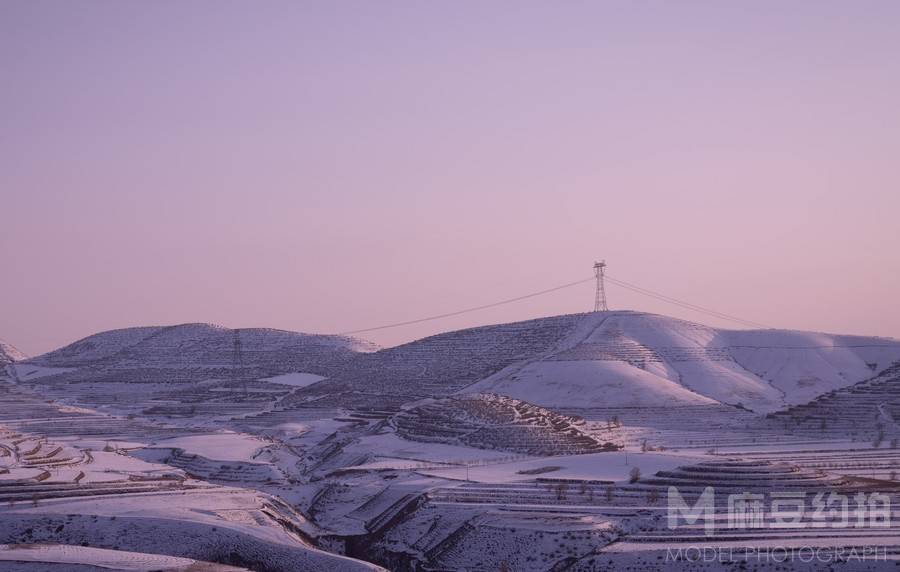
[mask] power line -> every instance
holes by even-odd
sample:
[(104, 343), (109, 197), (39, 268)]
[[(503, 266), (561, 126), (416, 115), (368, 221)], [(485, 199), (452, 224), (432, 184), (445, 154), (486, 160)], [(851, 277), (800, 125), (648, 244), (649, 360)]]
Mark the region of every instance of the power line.
[(459, 315), (486, 309), (519, 301), (549, 293), (571, 287), (595, 280), (594, 275), (589, 278), (584, 279), (536, 292), (492, 303), (460, 310), (418, 319), (372, 327), (368, 328), (342, 332), (338, 335), (350, 335), (397, 327), (425, 322)]
[[(416, 324), (460, 315), (500, 306), (550, 293), (596, 280), (596, 275), (592, 277), (572, 282), (551, 288), (504, 300), (451, 312), (410, 320), (342, 332), (337, 335), (351, 335)], [(604, 278), (611, 283), (628, 290), (678, 306), (682, 308), (701, 313), (720, 319), (737, 323), (754, 328), (772, 329), (770, 326), (731, 315), (668, 296), (604, 274)]]
[(630, 283), (613, 278), (608, 278), (611, 282), (619, 286), (647, 296), (652, 297), (691, 310), (706, 314), (721, 319), (743, 324), (748, 326), (764, 328), (772, 328), (769, 326), (720, 312), (661, 294)]
[(610, 282), (623, 288), (679, 306), (688, 309), (706, 314), (721, 319), (731, 321), (755, 328), (772, 329), (770, 326), (713, 310), (655, 292), (631, 283), (626, 282), (607, 275), (604, 277)]

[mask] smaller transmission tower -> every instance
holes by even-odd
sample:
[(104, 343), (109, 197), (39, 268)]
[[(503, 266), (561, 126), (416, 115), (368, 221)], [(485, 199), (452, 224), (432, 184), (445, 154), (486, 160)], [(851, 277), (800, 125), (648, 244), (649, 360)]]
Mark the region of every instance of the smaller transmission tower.
[(234, 329), (233, 334), (232, 376), (235, 384), (242, 383), (243, 387), (243, 391), (246, 397), (248, 392), (246, 376), (246, 372), (244, 370), (244, 365), (242, 347), (242, 343), (240, 338), (239, 329)]
[(595, 272), (596, 282), (596, 287), (594, 311), (608, 311), (607, 301), (606, 299), (604, 277), (604, 270), (606, 266), (605, 261), (595, 262), (593, 267)]

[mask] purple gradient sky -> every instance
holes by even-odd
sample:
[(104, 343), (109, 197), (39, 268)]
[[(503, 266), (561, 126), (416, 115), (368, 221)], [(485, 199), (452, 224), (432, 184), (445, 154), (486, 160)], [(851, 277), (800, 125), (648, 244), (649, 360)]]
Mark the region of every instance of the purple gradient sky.
[[(900, 56), (900, 2), (198, 2), (3, 1), (0, 5), (0, 257), (0, 337), (34, 355), (105, 328), (208, 320), (234, 327), (267, 326), (314, 332), (343, 331), (478, 305), (590, 276), (594, 257), (606, 257), (613, 275), (677, 297), (778, 327), (900, 336)], [(591, 309), (592, 285), (586, 285), (477, 314), (365, 336), (392, 345), (441, 330)], [(728, 324), (610, 287), (611, 307), (655, 311), (721, 326)]]

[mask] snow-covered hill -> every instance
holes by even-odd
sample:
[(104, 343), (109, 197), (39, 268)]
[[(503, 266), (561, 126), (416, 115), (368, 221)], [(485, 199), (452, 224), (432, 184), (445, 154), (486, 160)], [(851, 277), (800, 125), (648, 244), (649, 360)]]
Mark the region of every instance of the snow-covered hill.
[(722, 330), (659, 315), (631, 312), (585, 314), (574, 332), (560, 341), (552, 351), (507, 368), (470, 387), (465, 391), (493, 391), (547, 406), (573, 407), (690, 404), (712, 401), (743, 406), (756, 411), (773, 411), (794, 404), (807, 402), (821, 394), (865, 380), (900, 359), (900, 340), (834, 335), (808, 332), (773, 330)]
[[(741, 406), (761, 413), (809, 402), (822, 394), (866, 380), (900, 359), (900, 340), (781, 330), (724, 330), (654, 314), (622, 311), (558, 316), (449, 332), (378, 352), (370, 343), (346, 337), (313, 335), (269, 329), (231, 329), (205, 324), (134, 328), (100, 333), (17, 365), (57, 369), (19, 376), (21, 380), (68, 387), (67, 391), (108, 395), (95, 384), (144, 383), (141, 393), (177, 403), (225, 396), (213, 385), (204, 388), (205, 397), (169, 393), (189, 383), (263, 379), (296, 371), (326, 377), (325, 381), (300, 388), (283, 402), (287, 407), (315, 400), (320, 406), (388, 408), (423, 397), (442, 397), (460, 393), (496, 393), (550, 408), (655, 407), (723, 404)], [(241, 347), (242, 370), (235, 376), (235, 342)], [(256, 389), (290, 393), (289, 385)], [(249, 400), (233, 394), (227, 399), (238, 404)]]
[(13, 346), (2, 340), (0, 340), (0, 366), (9, 364), (26, 359), (25, 355)]
[(377, 395), (440, 396), (456, 393), (490, 392), (505, 395), (547, 407), (574, 408), (723, 404), (738, 405), (763, 413), (810, 401), (820, 394), (865, 380), (900, 359), (900, 340), (780, 330), (737, 331), (717, 329), (669, 317), (637, 312), (621, 311), (562, 316), (450, 332), (359, 357), (333, 378), (300, 393), (340, 393), (340, 399), (349, 400), (361, 394)]
[(30, 360), (34, 363), (50, 367), (76, 367), (93, 364), (99, 361), (110, 357), (127, 348), (138, 344), (147, 338), (159, 332), (165, 328), (153, 326), (154, 327), (135, 327), (105, 331), (87, 337), (56, 350), (35, 357)]
[(325, 381), (302, 391), (294, 397), (294, 401), (305, 401), (314, 397), (318, 399), (328, 398), (333, 406), (352, 406), (379, 407), (379, 401), (393, 404), (416, 397), (446, 396), (487, 377), (501, 369), (524, 359), (535, 359), (554, 347), (556, 343), (570, 335), (582, 319), (584, 315), (566, 315), (512, 323), (474, 328), (439, 334), (399, 346), (356, 357), (348, 366)]
[(232, 365), (236, 338), (240, 343), (245, 365), (250, 366), (282, 362), (286, 360), (301, 361), (318, 358), (326, 360), (363, 351), (372, 351), (377, 348), (368, 342), (349, 337), (306, 334), (275, 329), (257, 328), (235, 330), (212, 324), (195, 323), (163, 327), (138, 327), (107, 331), (90, 336), (59, 349), (31, 359), (30, 363), (53, 367), (107, 366), (126, 367), (215, 367)]
[[(348, 337), (306, 334), (272, 329), (231, 329), (209, 324), (184, 324), (175, 326), (129, 328), (98, 333), (57, 350), (30, 359), (16, 366), (19, 380), (53, 388), (53, 396), (77, 399), (88, 404), (110, 403), (138, 406), (156, 398), (175, 403), (221, 400), (232, 402), (240, 409), (241, 403), (255, 400), (268, 403), (277, 397), (277, 393), (267, 392), (249, 395), (247, 381), (296, 372), (326, 376), (340, 368), (359, 353), (377, 349), (371, 343)], [(219, 391), (229, 384), (239, 395)], [(172, 393), (193, 392), (190, 396)]]

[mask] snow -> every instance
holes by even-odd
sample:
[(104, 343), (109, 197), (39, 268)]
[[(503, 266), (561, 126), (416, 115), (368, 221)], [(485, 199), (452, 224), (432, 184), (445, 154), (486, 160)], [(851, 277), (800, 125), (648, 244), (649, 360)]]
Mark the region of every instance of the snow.
[(27, 356), (10, 344), (0, 339), (0, 365), (8, 364), (26, 359)]
[(259, 438), (237, 433), (227, 432), (205, 435), (180, 437), (158, 441), (150, 448), (179, 448), (190, 454), (196, 454), (211, 459), (226, 461), (252, 461), (256, 454), (268, 444)]
[(0, 481), (15, 481), (28, 479), (32, 479), (40, 475), (43, 471), (39, 469), (27, 468), (12, 468), (4, 472), (0, 472)]
[[(611, 452), (594, 454), (548, 457), (479, 466), (470, 466), (467, 471), (465, 467), (441, 468), (430, 468), (417, 471), (426, 475), (451, 479), (467, 479), (467, 474), (470, 481), (486, 483), (503, 483), (521, 481), (532, 481), (537, 477), (544, 477), (552, 479), (570, 479), (623, 481), (628, 479), (631, 471), (637, 467), (645, 477), (660, 471), (700, 462), (709, 458), (698, 455), (648, 452)], [(522, 474), (522, 471), (531, 471), (547, 467), (559, 467), (559, 469), (540, 474)]]
[(373, 435), (361, 437), (358, 442), (344, 449), (349, 453), (357, 453), (376, 452), (379, 459), (372, 467), (381, 468), (392, 466), (408, 467), (411, 462), (451, 463), (464, 462), (482, 462), (492, 459), (508, 458), (511, 454), (500, 451), (493, 451), (469, 447), (434, 443), (424, 443), (405, 440), (393, 433)]
[(528, 357), (466, 388), (461, 392), (496, 392), (545, 406), (568, 407), (639, 407), (669, 405), (694, 405), (716, 401), (727, 405), (740, 405), (759, 412), (769, 412), (808, 401), (821, 394), (865, 380), (900, 358), (900, 341), (887, 338), (872, 338), (777, 330), (734, 331), (717, 329), (664, 316), (623, 311), (586, 314), (569, 334), (558, 341), (552, 350)]
[(467, 388), (466, 393), (475, 393), (485, 390), (511, 396), (546, 407), (607, 407), (631, 407), (662, 406), (672, 404), (711, 404), (716, 403), (713, 399), (687, 390), (676, 382), (666, 378), (632, 366), (624, 362), (608, 361), (547, 361), (529, 364), (512, 376), (496, 381), (476, 384)]
[(124, 454), (104, 451), (92, 451), (93, 463), (92, 468), (96, 468), (105, 471), (128, 473), (146, 473), (161, 472), (170, 473), (174, 472), (173, 468), (167, 465), (149, 463)]
[(297, 387), (305, 387), (326, 379), (325, 377), (310, 373), (297, 372), (293, 373), (289, 373), (267, 378), (264, 378), (260, 381), (267, 381), (272, 383)]
[(19, 503), (13, 508), (6, 508), (0, 523), (0, 538), (19, 538), (25, 535), (24, 531), (34, 530), (38, 541), (47, 536), (59, 538), (61, 542), (88, 537), (92, 546), (108, 548), (112, 545), (120, 546), (122, 550), (141, 553), (162, 551), (172, 557), (188, 558), (198, 554), (222, 558), (223, 552), (235, 551), (253, 559), (264, 569), (283, 572), (299, 569), (360, 570), (378, 570), (375, 566), (351, 559), (322, 552), (304, 543), (265, 513), (267, 498), (255, 492), (223, 487), (210, 487), (203, 490), (192, 490), (180, 493), (153, 493), (65, 499), (39, 503)]
[(896, 340), (874, 338), (860, 338), (812, 333), (785, 331), (766, 332), (765, 337), (759, 332), (744, 332), (734, 331), (726, 335), (733, 358), (745, 368), (762, 378), (768, 379), (772, 385), (785, 394), (785, 401), (790, 404), (805, 403), (824, 393), (847, 386), (870, 377), (898, 359)]
[(8, 366), (14, 368), (16, 375), (20, 381), (30, 381), (44, 377), (74, 371), (75, 368), (55, 367), (50, 367), (27, 364), (19, 364)]
[[(28, 562), (74, 564), (86, 564), (98, 567), (131, 572), (147, 572), (186, 568), (198, 564), (197, 560), (161, 555), (57, 544), (41, 544), (39, 545), (0, 545), (0, 561), (13, 562)], [(244, 570), (240, 568), (220, 567), (221, 572)]]

